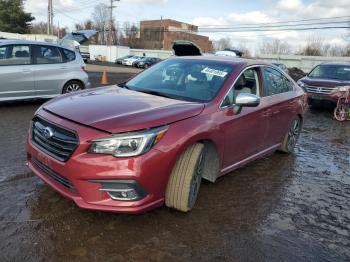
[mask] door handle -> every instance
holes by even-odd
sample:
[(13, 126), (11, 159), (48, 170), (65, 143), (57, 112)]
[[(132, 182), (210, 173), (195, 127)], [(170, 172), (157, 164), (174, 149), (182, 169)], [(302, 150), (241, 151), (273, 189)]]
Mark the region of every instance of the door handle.
[(30, 73), (32, 71), (29, 69), (23, 69), (22, 72), (25, 73)]
[(69, 68), (65, 66), (61, 66), (60, 69), (67, 69)]

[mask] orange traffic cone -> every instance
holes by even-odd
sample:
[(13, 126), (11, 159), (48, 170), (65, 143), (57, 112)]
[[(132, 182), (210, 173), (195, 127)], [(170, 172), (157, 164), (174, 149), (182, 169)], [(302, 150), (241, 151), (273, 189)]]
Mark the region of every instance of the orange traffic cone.
[(107, 85), (108, 83), (107, 73), (106, 68), (103, 68), (103, 72), (101, 81), (101, 85)]

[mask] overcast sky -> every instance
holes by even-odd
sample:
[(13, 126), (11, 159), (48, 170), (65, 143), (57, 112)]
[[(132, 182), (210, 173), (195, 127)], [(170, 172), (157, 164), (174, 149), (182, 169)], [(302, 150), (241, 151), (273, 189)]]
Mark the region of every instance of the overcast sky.
[[(122, 0), (116, 3), (117, 7), (114, 11), (114, 15), (117, 21), (121, 23), (125, 21), (139, 22), (140, 20), (153, 19), (168, 18), (196, 24), (200, 26), (215, 25), (231, 25), (255, 23), (266, 23), (316, 18), (321, 18), (345, 16), (350, 16), (350, 0), (335, 0), (331, 1), (327, 0), (266, 0), (244, 1), (220, 0), (211, 1), (201, 0), (190, 1), (188, 0)], [(244, 44), (250, 47), (255, 48), (264, 39), (279, 39), (288, 41), (295, 48), (303, 44), (306, 39), (310, 37), (322, 37), (326, 42), (343, 45), (348, 44), (350, 39), (345, 36), (349, 34), (345, 29), (332, 29), (328, 30), (311, 31), (267, 32), (227, 33), (205, 33), (213, 39), (229, 36), (235, 45)], [(74, 23), (90, 18), (93, 11), (94, 6), (99, 3), (104, 3), (108, 4), (110, 0), (53, 0), (55, 13), (54, 23), (73, 28)], [(47, 5), (47, 0), (26, 0), (25, 5), (26, 10), (30, 12), (36, 17), (36, 21), (46, 21)]]

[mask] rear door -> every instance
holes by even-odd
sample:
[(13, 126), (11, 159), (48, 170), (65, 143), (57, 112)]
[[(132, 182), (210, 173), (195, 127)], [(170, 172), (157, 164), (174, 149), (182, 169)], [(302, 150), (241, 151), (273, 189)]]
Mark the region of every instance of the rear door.
[(34, 84), (34, 77), (32, 61), (32, 49), (30, 45), (14, 44), (7, 45), (1, 46), (0, 47), (0, 99), (4, 100), (25, 97), (35, 96), (36, 94)]
[(290, 123), (293, 117), (295, 117), (297, 107), (295, 103), (299, 103), (295, 94), (294, 84), (281, 72), (271, 67), (267, 66), (263, 68), (263, 79), (264, 79), (262, 103), (267, 106), (266, 114), (270, 122), (269, 127), (267, 141), (270, 145), (274, 145), (280, 143), (283, 139), (288, 129)]
[(54, 46), (46, 45), (35, 45), (34, 57), (35, 67), (34, 65), (35, 77), (35, 86), (38, 96), (48, 96), (52, 95), (61, 94), (63, 86), (65, 82), (68, 68), (64, 61), (63, 56), (60, 51), (58, 47)]

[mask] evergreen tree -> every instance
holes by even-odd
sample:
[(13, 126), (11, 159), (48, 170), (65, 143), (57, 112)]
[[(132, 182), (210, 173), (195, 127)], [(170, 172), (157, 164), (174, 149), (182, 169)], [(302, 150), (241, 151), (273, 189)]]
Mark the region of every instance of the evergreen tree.
[(30, 29), (30, 22), (35, 19), (31, 14), (24, 11), (23, 0), (0, 0), (0, 31), (6, 32), (19, 33), (29, 33)]

